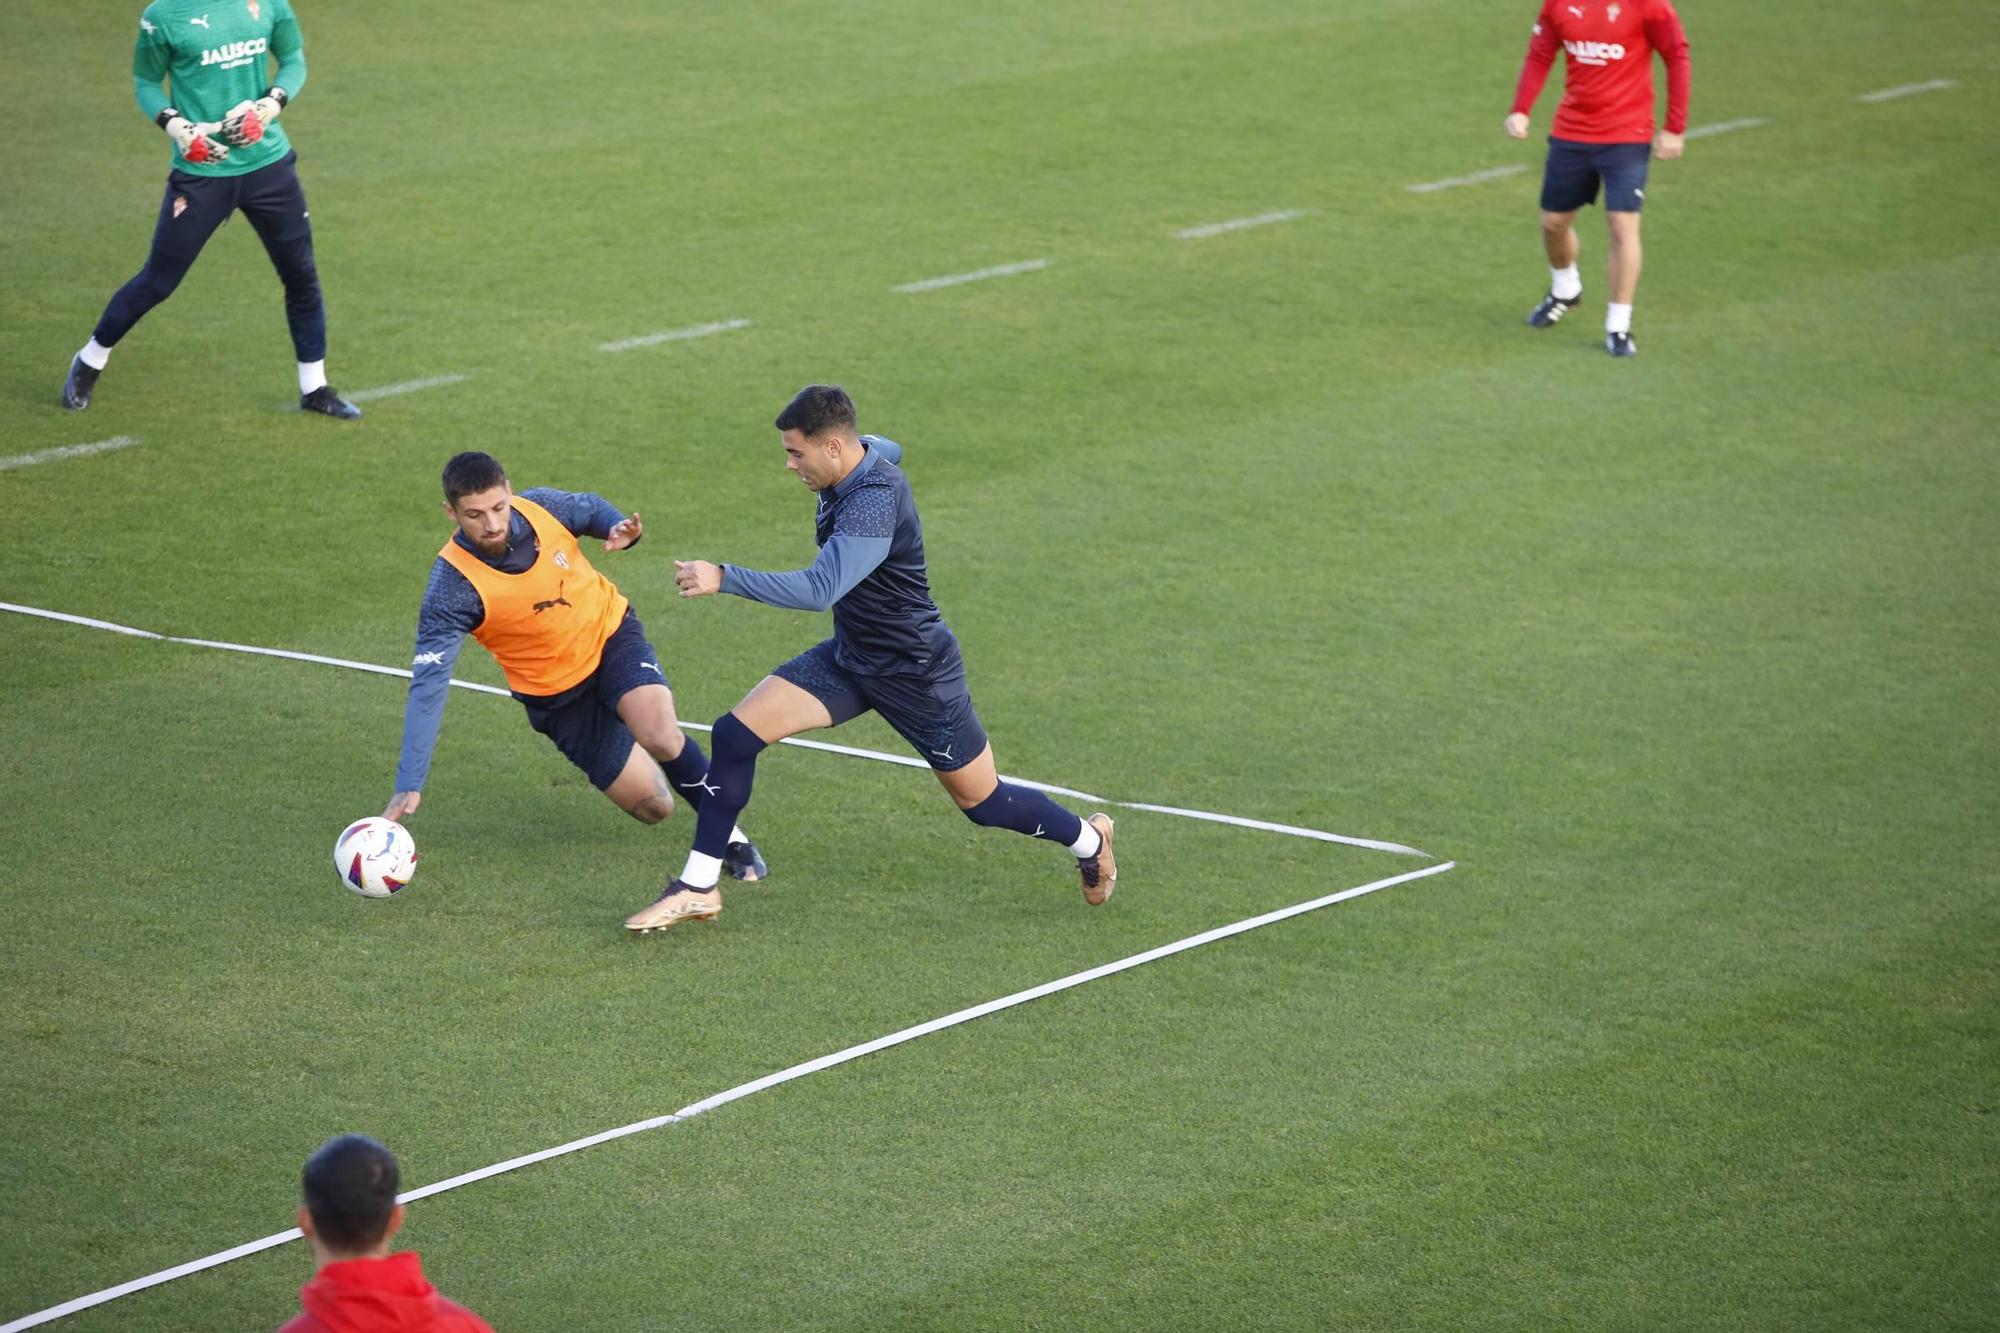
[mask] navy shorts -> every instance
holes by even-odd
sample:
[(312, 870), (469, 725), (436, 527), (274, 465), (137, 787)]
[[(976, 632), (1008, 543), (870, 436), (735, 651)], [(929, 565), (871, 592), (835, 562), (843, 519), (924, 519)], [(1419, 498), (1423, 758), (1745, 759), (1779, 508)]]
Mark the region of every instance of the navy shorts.
[(1601, 181), (1606, 211), (1641, 212), (1650, 159), (1650, 143), (1584, 143), (1550, 137), (1540, 204), (1546, 212), (1567, 213), (1597, 202)]
[(515, 696), (525, 707), (534, 730), (550, 738), (562, 753), (589, 777), (594, 786), (604, 791), (617, 779), (629, 759), (636, 739), (615, 710), (619, 701), (630, 690), (647, 684), (668, 684), (657, 655), (635, 613), (628, 610), (618, 627), (602, 647), (598, 668), (583, 681), (555, 696)]
[(777, 667), (772, 674), (802, 688), (825, 704), (836, 726), (873, 708), (937, 771), (948, 772), (964, 767), (985, 751), (988, 737), (974, 709), (961, 662), (937, 679), (922, 675), (864, 675), (846, 670), (836, 662), (834, 639), (828, 639)]

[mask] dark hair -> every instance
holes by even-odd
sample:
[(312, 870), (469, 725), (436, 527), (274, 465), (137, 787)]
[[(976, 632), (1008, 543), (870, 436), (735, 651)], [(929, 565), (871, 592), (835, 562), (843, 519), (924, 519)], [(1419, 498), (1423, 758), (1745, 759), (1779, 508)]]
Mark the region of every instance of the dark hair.
[(306, 1162), (302, 1172), (303, 1199), (319, 1237), (330, 1248), (342, 1251), (366, 1250), (384, 1239), (396, 1201), (400, 1176), (397, 1160), (383, 1145), (361, 1134), (342, 1134), (327, 1141)]
[(774, 424), (782, 432), (796, 429), (809, 438), (817, 437), (831, 429), (855, 426), (857, 419), (855, 407), (850, 397), (840, 386), (814, 384), (801, 389), (777, 417)]
[(442, 470), (441, 477), (445, 500), (454, 506), (461, 497), (491, 489), (507, 482), (506, 473), (498, 460), (483, 452), (467, 451), (456, 454), (449, 459)]

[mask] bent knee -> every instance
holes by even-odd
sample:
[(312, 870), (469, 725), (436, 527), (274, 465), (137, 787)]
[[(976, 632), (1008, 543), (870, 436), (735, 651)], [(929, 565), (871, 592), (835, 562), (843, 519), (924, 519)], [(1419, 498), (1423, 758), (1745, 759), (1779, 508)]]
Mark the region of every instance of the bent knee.
[(671, 796), (665, 793), (658, 793), (641, 799), (627, 809), (630, 815), (644, 824), (656, 824), (664, 821), (673, 813), (674, 805)]

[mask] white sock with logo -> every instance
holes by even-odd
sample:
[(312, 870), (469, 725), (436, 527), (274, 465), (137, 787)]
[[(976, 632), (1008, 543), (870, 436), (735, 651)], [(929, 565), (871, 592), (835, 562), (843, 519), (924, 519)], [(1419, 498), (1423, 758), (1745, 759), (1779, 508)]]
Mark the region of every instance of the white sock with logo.
[(1579, 271), (1575, 263), (1565, 268), (1559, 269), (1551, 267), (1551, 291), (1554, 296), (1565, 301), (1574, 301), (1581, 295), (1582, 285)]
[(327, 384), (324, 360), (309, 362), (298, 362), (298, 373), (301, 395), (308, 395)]
[(1078, 839), (1070, 845), (1070, 850), (1079, 859), (1087, 859), (1096, 855), (1101, 848), (1102, 842), (1101, 834), (1089, 822), (1085, 821)]
[(102, 371), (106, 367), (112, 349), (99, 344), (93, 336), (77, 355), (85, 365), (95, 370)]
[(691, 851), (679, 880), (685, 885), (702, 891), (713, 890), (718, 885), (722, 864), (721, 859)]
[(1607, 333), (1630, 333), (1633, 306), (1629, 304), (1619, 304), (1613, 303), (1607, 305), (1605, 328)]

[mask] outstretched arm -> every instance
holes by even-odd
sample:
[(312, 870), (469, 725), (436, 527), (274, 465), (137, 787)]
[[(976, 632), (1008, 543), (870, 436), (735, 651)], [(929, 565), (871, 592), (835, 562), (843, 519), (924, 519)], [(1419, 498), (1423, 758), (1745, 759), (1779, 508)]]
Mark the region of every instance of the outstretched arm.
[(732, 565), (716, 565), (704, 561), (676, 562), (676, 581), (684, 598), (724, 592), (774, 606), (811, 611), (826, 611), (885, 560), (891, 545), (889, 536), (865, 537), (836, 532), (821, 548), (814, 564), (804, 569), (782, 572), (755, 571)]
[(419, 616), (395, 792), (384, 817), (399, 820), (417, 809), (441, 722), (452, 669), (466, 636), (484, 619), (484, 605), (470, 583), (441, 557), (434, 564)]

